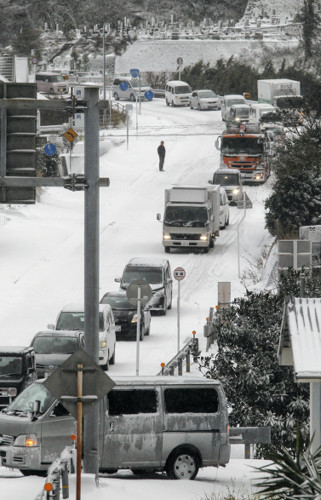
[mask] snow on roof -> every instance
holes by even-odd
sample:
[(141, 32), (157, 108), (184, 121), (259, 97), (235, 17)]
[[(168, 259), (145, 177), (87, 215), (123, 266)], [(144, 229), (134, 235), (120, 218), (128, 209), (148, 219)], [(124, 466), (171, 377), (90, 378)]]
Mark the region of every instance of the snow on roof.
[(293, 365), (296, 379), (301, 382), (305, 382), (321, 380), (321, 366), (320, 362), (321, 356), (321, 298), (295, 298), (291, 297), (285, 304), (284, 314), (282, 323), (279, 350), (279, 360), (281, 365)]

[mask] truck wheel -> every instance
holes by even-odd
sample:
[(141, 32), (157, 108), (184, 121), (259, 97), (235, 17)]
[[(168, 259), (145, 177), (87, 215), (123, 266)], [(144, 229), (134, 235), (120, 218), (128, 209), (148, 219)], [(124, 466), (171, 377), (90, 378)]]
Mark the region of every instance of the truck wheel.
[(165, 251), (165, 253), (170, 253), (170, 247), (164, 247)]
[(182, 449), (179, 451), (173, 452), (168, 459), (166, 466), (166, 473), (170, 479), (189, 479), (191, 480), (195, 478), (198, 472), (199, 468), (199, 460), (198, 456), (194, 452), (187, 449)]

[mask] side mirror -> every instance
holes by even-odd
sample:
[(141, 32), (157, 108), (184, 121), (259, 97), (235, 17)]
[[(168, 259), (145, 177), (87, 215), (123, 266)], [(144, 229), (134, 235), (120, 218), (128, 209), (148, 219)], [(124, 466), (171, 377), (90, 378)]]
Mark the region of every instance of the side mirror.
[(119, 278), (115, 278), (114, 281), (120, 283), (121, 282), (121, 278), (117, 277)]
[(53, 330), (55, 329), (55, 325), (53, 324), (48, 324), (47, 327), (48, 329)]
[(209, 184), (213, 184), (213, 181), (212, 180), (208, 180), (208, 182)]
[(158, 212), (156, 217), (158, 221), (161, 221), (161, 214), (159, 213)]
[(41, 404), (40, 400), (35, 400), (33, 403), (33, 414), (38, 414), (40, 410)]

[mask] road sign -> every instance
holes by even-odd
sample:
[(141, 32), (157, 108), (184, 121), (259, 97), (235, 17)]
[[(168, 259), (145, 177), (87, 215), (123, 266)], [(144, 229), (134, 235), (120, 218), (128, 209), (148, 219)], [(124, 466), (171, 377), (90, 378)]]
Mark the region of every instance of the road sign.
[(133, 78), (137, 78), (138, 77), (140, 72), (139, 73), (139, 69), (132, 69), (131, 68), (130, 73)]
[(78, 136), (77, 132), (71, 128), (68, 129), (68, 130), (64, 132), (64, 136), (69, 142), (73, 142)]
[(52, 155), (56, 154), (57, 149), (55, 145), (51, 143), (49, 143), (44, 146), (44, 151), (47, 156), (54, 156)]
[(119, 86), (120, 86), (120, 89), (124, 91), (128, 89), (128, 83), (126, 81), (122, 81)]
[(46, 379), (44, 383), (45, 387), (53, 394), (74, 417), (77, 418), (77, 367), (80, 362), (83, 366), (82, 370), (83, 376), (83, 393), (82, 402), (84, 403), (83, 414), (90, 410), (92, 406), (98, 402), (107, 393), (113, 388), (115, 384), (111, 378), (99, 367), (85, 351), (79, 349), (72, 354), (64, 363), (57, 368), (55, 372)]
[(138, 298), (138, 289), (140, 286), (141, 292), (141, 302), (144, 306), (152, 297), (152, 290), (149, 284), (144, 280), (136, 280), (132, 282), (131, 282), (128, 287), (126, 291), (126, 293), (127, 297), (131, 304), (137, 306)]
[(38, 61), (37, 57), (32, 57), (31, 61), (33, 65), (34, 64), (37, 64), (38, 62)]
[(173, 274), (174, 278), (179, 281), (184, 279), (186, 275), (186, 274), (185, 270), (181, 267), (178, 267), (174, 270)]
[(149, 90), (145, 92), (144, 95), (147, 100), (152, 100), (154, 96), (154, 94), (152, 90)]
[(182, 57), (178, 57), (177, 59), (177, 63), (180, 67), (181, 66), (183, 65), (183, 61)]

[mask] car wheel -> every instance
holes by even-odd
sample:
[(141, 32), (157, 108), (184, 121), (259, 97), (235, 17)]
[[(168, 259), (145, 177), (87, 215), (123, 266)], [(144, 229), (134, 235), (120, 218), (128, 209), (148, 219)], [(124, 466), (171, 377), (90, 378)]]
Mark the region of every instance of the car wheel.
[(198, 104), (197, 108), (200, 112), (201, 111), (201, 107), (199, 103)]
[(113, 356), (110, 358), (109, 363), (110, 365), (114, 365), (115, 363), (115, 347), (114, 345), (114, 349)]
[(115, 100), (119, 100), (119, 97), (117, 92), (114, 93), (114, 98)]
[(172, 99), (171, 106), (174, 107), (175, 107), (174, 101)]
[(135, 102), (136, 99), (135, 98), (134, 94), (131, 94), (130, 96), (130, 100), (131, 102)]
[(145, 329), (145, 336), (149, 336), (150, 334), (150, 327), (151, 329), (150, 325), (146, 331)]
[(170, 479), (189, 479), (191, 480), (195, 478), (198, 472), (199, 468), (199, 458), (196, 453), (187, 449), (183, 449), (172, 453), (168, 459), (166, 466), (166, 473)]
[(105, 364), (103, 365), (101, 365), (101, 367), (104, 371), (108, 371), (109, 369), (109, 351), (107, 354), (107, 360)]
[(170, 104), (168, 100), (166, 98), (166, 105), (169, 106)]
[(190, 101), (189, 105), (190, 109), (193, 109), (192, 103)]

